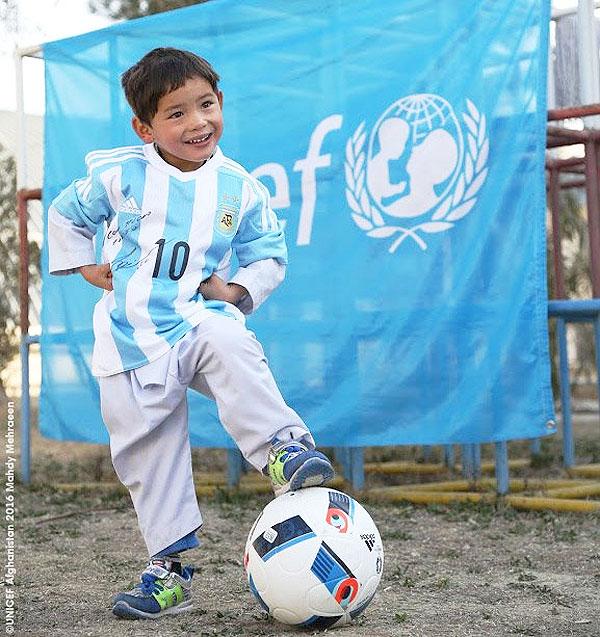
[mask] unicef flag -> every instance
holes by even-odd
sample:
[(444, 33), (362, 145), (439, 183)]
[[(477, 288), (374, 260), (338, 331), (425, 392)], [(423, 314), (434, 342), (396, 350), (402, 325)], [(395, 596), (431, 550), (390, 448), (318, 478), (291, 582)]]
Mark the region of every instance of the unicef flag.
[[(209, 59), (223, 78), (225, 128), (221, 148), (260, 178), (271, 192), (273, 206), (285, 224), (290, 260), (286, 281), (247, 323), (261, 341), (284, 396), (306, 421), (321, 445), (474, 443), (540, 436), (554, 431), (548, 360), (544, 173), (548, 0), (465, 0), (441, 3), (436, 0), (317, 2), (305, 0), (215, 0), (202, 4), (45, 45), (47, 95), (45, 196), (47, 204), (63, 186), (82, 174), (84, 154), (94, 149), (138, 143), (129, 126), (131, 114), (119, 88), (119, 75), (151, 48), (168, 45), (192, 50)], [(44, 276), (42, 430), (48, 436), (82, 440), (107, 440), (99, 413), (96, 384), (89, 372), (92, 340), (91, 312), (98, 295), (78, 277)], [(230, 446), (210, 401), (190, 393), (192, 443), (197, 445)]]

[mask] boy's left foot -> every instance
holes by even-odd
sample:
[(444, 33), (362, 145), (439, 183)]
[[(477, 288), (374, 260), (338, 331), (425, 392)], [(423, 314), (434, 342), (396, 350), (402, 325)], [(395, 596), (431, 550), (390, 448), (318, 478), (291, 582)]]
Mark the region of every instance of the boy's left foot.
[(271, 480), (275, 496), (279, 496), (287, 492), (309, 487), (319, 486), (331, 480), (335, 474), (332, 464), (326, 456), (302, 440), (275, 441), (269, 452), (267, 472)]
[(140, 582), (131, 591), (119, 593), (113, 598), (112, 612), (118, 617), (128, 619), (155, 619), (162, 616), (184, 612), (192, 609), (191, 590), (193, 568), (188, 566), (182, 569), (178, 566), (179, 573), (174, 570), (172, 560), (160, 558), (153, 558), (141, 575)]

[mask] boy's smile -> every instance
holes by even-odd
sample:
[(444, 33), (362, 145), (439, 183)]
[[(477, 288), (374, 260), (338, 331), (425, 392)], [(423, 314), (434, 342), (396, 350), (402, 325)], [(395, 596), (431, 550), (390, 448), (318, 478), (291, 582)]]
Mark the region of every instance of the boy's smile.
[(183, 86), (166, 94), (159, 99), (157, 111), (149, 124), (140, 121), (136, 116), (133, 120), (133, 127), (140, 138), (147, 143), (154, 142), (164, 160), (182, 171), (192, 171), (203, 165), (212, 155), (223, 132), (222, 103), (222, 95), (220, 91), (214, 92), (209, 82), (202, 78), (196, 77), (187, 80)]

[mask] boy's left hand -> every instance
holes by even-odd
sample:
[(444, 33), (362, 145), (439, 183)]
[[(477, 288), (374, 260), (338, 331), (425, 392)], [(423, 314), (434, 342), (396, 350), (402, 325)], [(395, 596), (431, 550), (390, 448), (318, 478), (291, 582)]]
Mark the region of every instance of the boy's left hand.
[(206, 300), (222, 300), (230, 303), (236, 305), (248, 292), (246, 288), (235, 283), (227, 283), (216, 274), (212, 274), (209, 278), (200, 283), (199, 290), (202, 296)]

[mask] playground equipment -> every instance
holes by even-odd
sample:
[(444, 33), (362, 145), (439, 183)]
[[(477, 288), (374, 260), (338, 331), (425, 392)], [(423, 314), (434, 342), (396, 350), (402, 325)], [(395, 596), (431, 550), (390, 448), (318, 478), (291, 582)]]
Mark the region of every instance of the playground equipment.
[[(585, 118), (600, 114), (600, 104), (548, 111), (549, 121), (547, 143), (548, 149), (583, 144), (584, 156), (562, 159), (549, 157), (546, 162), (548, 185), (548, 202), (551, 214), (554, 279), (554, 300), (549, 301), (549, 316), (557, 320), (557, 342), (560, 362), (559, 369), (560, 394), (563, 417), (563, 454), (565, 467), (570, 468), (575, 464), (572, 426), (570, 384), (567, 345), (567, 322), (591, 322), (594, 327), (598, 394), (600, 402), (600, 165), (599, 161), (600, 143), (600, 130), (589, 128), (574, 130), (554, 125), (553, 122), (575, 118)], [(586, 195), (587, 222), (590, 250), (592, 299), (572, 301), (567, 299), (565, 283), (560, 224), (560, 208), (559, 193), (563, 189), (584, 187)]]

